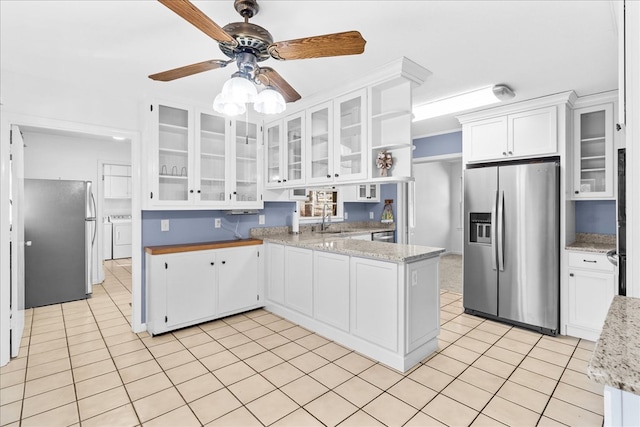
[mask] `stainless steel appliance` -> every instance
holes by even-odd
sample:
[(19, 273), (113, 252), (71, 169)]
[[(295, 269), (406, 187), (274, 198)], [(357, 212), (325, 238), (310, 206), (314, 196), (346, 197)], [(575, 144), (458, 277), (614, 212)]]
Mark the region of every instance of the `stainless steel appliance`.
[(25, 254), (25, 308), (35, 307), (86, 298), (92, 291), (92, 262), (96, 236), (95, 202), (92, 192), (92, 183), (88, 181), (80, 181), (24, 179), (24, 221), (26, 249)]
[(618, 268), (618, 294), (626, 297), (626, 152), (624, 148), (618, 151), (618, 188), (617, 211), (617, 223), (618, 245), (617, 250), (618, 258), (617, 262)]
[(542, 162), (489, 165), (464, 170), (465, 199), (465, 220), (463, 264), (463, 304), (465, 312), (503, 321), (532, 329), (551, 335), (558, 335), (559, 324), (559, 163), (555, 160)]
[(393, 231), (382, 231), (380, 232), (373, 232), (371, 238), (372, 241), (375, 241), (391, 243), (395, 243), (395, 232)]

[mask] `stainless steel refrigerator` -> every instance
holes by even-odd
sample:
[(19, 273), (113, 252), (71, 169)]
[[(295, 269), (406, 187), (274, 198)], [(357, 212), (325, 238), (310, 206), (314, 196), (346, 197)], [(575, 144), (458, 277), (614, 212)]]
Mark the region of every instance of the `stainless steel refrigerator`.
[(92, 290), (92, 262), (96, 236), (95, 202), (92, 192), (92, 183), (88, 181), (25, 179), (24, 183), (25, 271), (25, 308), (35, 307), (87, 298)]
[(517, 164), (493, 165), (464, 170), (464, 201), (465, 215), (463, 265), (463, 304), (465, 312), (533, 329), (549, 335), (557, 335), (559, 328), (559, 237), (559, 162), (553, 161)]

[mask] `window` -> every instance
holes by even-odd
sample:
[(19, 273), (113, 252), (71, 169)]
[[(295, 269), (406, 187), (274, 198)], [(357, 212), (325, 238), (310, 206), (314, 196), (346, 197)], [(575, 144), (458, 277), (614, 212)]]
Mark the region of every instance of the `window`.
[(312, 189), (307, 190), (307, 196), (305, 200), (299, 202), (300, 216), (302, 222), (312, 223), (317, 222), (322, 222), (323, 214), (327, 216), (326, 220), (333, 221), (342, 221), (343, 213), (343, 203), (339, 195), (338, 190), (330, 188), (328, 189)]

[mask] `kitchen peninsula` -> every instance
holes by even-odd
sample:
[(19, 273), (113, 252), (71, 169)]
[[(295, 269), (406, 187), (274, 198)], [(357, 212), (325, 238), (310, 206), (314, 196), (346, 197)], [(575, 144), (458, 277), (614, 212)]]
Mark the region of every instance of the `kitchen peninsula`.
[(402, 372), (406, 371), (436, 350), (440, 324), (439, 305), (439, 255), (445, 250), (440, 248), (366, 241), (348, 238), (353, 232), (289, 234), (286, 227), (279, 229), (252, 229), (252, 237), (262, 239), (265, 245), (266, 259), (265, 308), (274, 313)]

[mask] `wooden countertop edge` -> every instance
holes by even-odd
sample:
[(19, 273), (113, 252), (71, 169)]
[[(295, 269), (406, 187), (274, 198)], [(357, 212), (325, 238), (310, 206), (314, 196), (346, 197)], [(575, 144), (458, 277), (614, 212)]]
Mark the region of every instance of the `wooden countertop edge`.
[(256, 245), (260, 245), (264, 242), (259, 239), (244, 239), (242, 240), (235, 240), (212, 242), (207, 242), (187, 244), (182, 244), (159, 246), (149, 246), (145, 247), (145, 253), (152, 255), (156, 255), (178, 253), (205, 250), (238, 247)]

